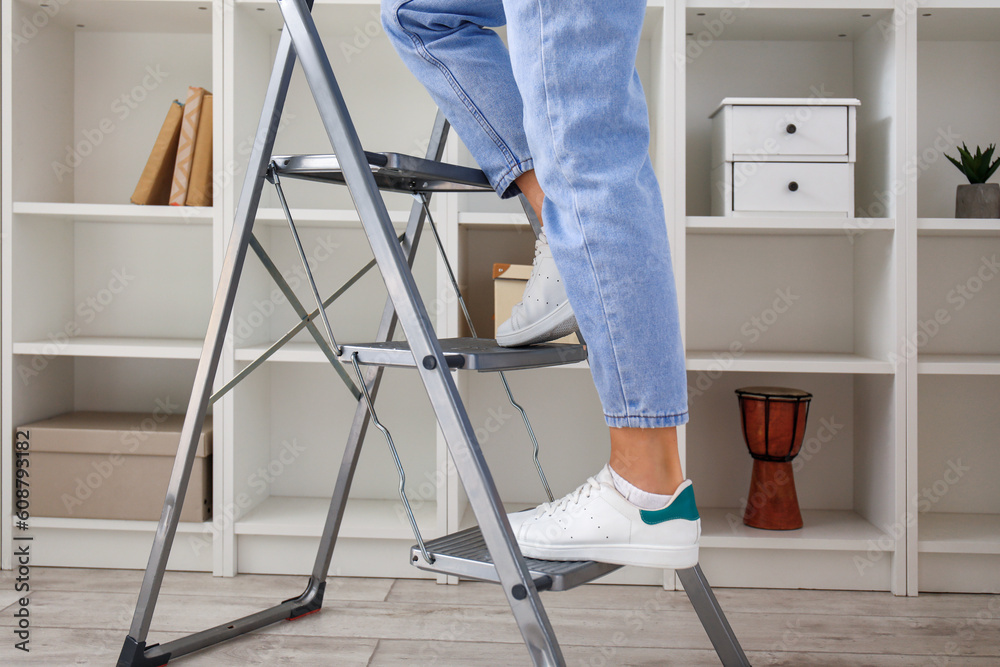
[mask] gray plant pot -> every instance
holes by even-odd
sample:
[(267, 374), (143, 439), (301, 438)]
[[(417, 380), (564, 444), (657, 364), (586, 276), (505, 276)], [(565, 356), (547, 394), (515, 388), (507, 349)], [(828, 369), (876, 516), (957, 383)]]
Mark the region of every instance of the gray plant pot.
[(1000, 184), (994, 183), (987, 183), (983, 184), (966, 184), (957, 186), (956, 201), (956, 218), (1000, 218)]

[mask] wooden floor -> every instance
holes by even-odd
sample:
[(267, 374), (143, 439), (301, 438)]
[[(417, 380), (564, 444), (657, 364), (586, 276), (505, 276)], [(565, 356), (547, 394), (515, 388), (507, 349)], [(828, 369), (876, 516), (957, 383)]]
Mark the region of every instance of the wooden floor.
[[(529, 659), (499, 588), (485, 584), (438, 585), (430, 581), (338, 578), (328, 580), (324, 610), (291, 622), (285, 622), (169, 663), (180, 666), (302, 665), (306, 666), (471, 665), (526, 665)], [(718, 589), (716, 593), (753, 665), (1000, 666), (1000, 596), (940, 595), (900, 598), (884, 593)], [(543, 597), (569, 665), (719, 665), (715, 655), (684, 594), (650, 587), (591, 585), (565, 593), (547, 594)], [(13, 650), (16, 594), (12, 572), (0, 572), (0, 637), (0, 665), (113, 665), (129, 626), (142, 572), (34, 567), (30, 574), (30, 653)], [(244, 575), (228, 579), (193, 573), (167, 573), (148, 643), (167, 640), (257, 611), (301, 592), (306, 578)]]

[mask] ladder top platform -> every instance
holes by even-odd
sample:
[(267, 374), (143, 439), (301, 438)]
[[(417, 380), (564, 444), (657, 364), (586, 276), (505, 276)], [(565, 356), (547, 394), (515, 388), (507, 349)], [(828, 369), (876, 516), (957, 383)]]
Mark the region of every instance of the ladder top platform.
[[(427, 563), (423, 558), (418, 545), (411, 547), (411, 564), (422, 570), (448, 574), (495, 583), (500, 583), (496, 571), (479, 527), (474, 527), (427, 542), (426, 546), (435, 563)], [(564, 591), (589, 582), (616, 570), (622, 566), (592, 561), (553, 561), (525, 558), (525, 565), (539, 590)]]
[[(478, 169), (444, 163), (397, 153), (375, 153), (366, 151), (365, 155), (380, 190), (409, 193), (428, 192), (492, 192), (493, 189), (484, 173)], [(345, 184), (345, 178), (336, 154), (316, 155), (275, 156), (271, 160), (278, 175), (294, 178), (330, 183)]]
[[(552, 343), (510, 348), (499, 346), (494, 339), (472, 338), (449, 338), (439, 340), (449, 368), (482, 371), (516, 370), (568, 364), (583, 361), (587, 358), (586, 345)], [(350, 363), (353, 354), (357, 351), (359, 364), (405, 367), (414, 367), (416, 363), (407, 341), (376, 342), (342, 345), (341, 362)]]

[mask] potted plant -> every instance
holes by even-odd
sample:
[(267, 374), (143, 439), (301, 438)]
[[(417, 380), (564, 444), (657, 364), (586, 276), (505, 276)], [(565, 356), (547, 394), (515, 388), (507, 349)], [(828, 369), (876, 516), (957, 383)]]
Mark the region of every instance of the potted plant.
[(991, 161), (996, 146), (991, 143), (984, 153), (977, 145), (975, 156), (971, 154), (964, 143), (958, 150), (962, 161), (945, 155), (968, 179), (970, 184), (958, 185), (956, 196), (956, 218), (1000, 218), (1000, 184), (986, 182), (994, 173), (1000, 165), (1000, 158)]

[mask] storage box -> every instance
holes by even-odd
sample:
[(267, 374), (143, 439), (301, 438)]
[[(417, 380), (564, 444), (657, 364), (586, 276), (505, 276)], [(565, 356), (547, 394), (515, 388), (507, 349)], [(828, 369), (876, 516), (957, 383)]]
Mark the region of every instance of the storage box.
[[(29, 509), (31, 516), (106, 519), (159, 520), (180, 437), (184, 415), (96, 412), (73, 412), (22, 426), (18, 430), (28, 432), (31, 492)], [(206, 418), (198, 443), (191, 477), (180, 514), (180, 521), (199, 522), (212, 519), (211, 418)]]
[[(497, 263), (493, 265), (494, 293), (494, 335), (496, 335), (496, 329), (509, 318), (514, 306), (521, 301), (527, 281), (530, 277), (532, 267), (528, 265), (507, 264)], [(578, 336), (574, 333), (550, 342), (579, 344)]]
[(856, 111), (860, 101), (854, 98), (726, 98), (712, 114), (712, 215), (737, 216), (776, 216), (821, 215), (854, 218), (854, 181), (856, 154)]

